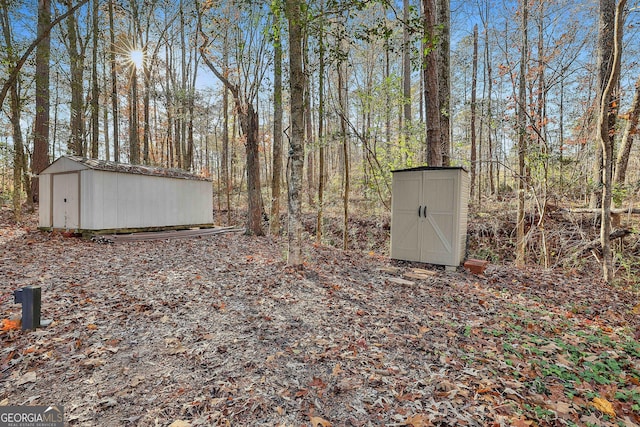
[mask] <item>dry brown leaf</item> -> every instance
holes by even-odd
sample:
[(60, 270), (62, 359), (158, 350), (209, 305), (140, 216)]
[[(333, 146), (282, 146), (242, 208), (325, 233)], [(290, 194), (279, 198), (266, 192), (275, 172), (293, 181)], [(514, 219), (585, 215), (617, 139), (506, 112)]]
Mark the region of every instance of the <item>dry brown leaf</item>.
[(608, 400), (598, 397), (597, 397), (593, 399), (591, 403), (595, 408), (603, 413), (615, 418), (616, 414), (614, 409), (612, 405)]
[(516, 418), (518, 419), (512, 419), (511, 422), (511, 426), (514, 427), (530, 427), (532, 424), (533, 426), (533, 421), (529, 420), (524, 420), (520, 418)]
[(550, 408), (556, 412), (558, 416), (562, 417), (565, 416), (569, 415), (575, 412), (575, 410), (573, 409), (571, 404), (567, 402), (557, 402), (559, 403), (552, 404), (551, 403)]
[(189, 422), (181, 420), (177, 420), (175, 421), (168, 426), (170, 427), (191, 427), (191, 425)]
[(28, 383), (36, 382), (37, 376), (36, 372), (34, 371), (30, 371), (21, 376), (16, 382), (16, 385), (22, 385)]
[(341, 368), (341, 367), (340, 363), (337, 363), (334, 367), (332, 371), (332, 376), (337, 376), (343, 371)]
[(136, 387), (145, 380), (145, 377), (141, 375), (137, 375), (131, 380), (130, 385), (132, 387)]
[(588, 416), (582, 416), (579, 420), (586, 424), (587, 423), (591, 424), (595, 426), (602, 426), (604, 425), (600, 419), (598, 419), (593, 413)]
[(415, 414), (409, 417), (408, 417), (405, 423), (407, 426), (418, 427), (425, 427), (432, 426), (432, 424), (430, 420), (427, 415), (423, 414)]
[(181, 344), (180, 344), (175, 348), (173, 348), (169, 350), (169, 354), (175, 355), (178, 354), (187, 352), (187, 348), (185, 347)]
[(310, 418), (311, 426), (314, 427), (319, 427), (317, 426), (324, 427), (332, 427), (332, 423), (320, 417), (311, 416)]

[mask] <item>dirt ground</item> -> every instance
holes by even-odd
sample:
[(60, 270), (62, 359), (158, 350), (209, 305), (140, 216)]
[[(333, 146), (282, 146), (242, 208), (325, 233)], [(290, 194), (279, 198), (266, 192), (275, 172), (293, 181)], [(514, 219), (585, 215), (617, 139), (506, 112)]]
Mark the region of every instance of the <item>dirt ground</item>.
[[(305, 245), (307, 264), (301, 273), (286, 267), (284, 240), (231, 233), (199, 238), (111, 244), (41, 232), (28, 225), (15, 226), (4, 217), (0, 229), (0, 320), (20, 316), (20, 305), (13, 303), (13, 290), (29, 285), (42, 287), (42, 318), (54, 320), (50, 327), (27, 332), (4, 327), (0, 334), (0, 405), (63, 405), (68, 424), (74, 426), (414, 426), (489, 426), (640, 425), (640, 310), (637, 295), (601, 284), (598, 271), (588, 276), (571, 271), (491, 265), (481, 277), (460, 269), (451, 273), (439, 267), (392, 261), (387, 256), (367, 251), (341, 251), (329, 246)], [(419, 267), (431, 272), (402, 285), (392, 282)]]

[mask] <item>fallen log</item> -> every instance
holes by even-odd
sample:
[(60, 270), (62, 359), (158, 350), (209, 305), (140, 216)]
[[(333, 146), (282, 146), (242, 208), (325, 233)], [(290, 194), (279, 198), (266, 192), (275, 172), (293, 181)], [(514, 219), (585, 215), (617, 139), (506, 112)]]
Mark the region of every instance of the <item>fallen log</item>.
[[(591, 250), (595, 250), (600, 251), (601, 249), (601, 244), (600, 239), (596, 239), (589, 242), (584, 243), (581, 248), (578, 249), (577, 253), (582, 254), (586, 252)], [(617, 229), (610, 233), (609, 238), (610, 240), (621, 239), (631, 234), (635, 234), (634, 230), (624, 228), (622, 229)]]
[[(554, 214), (559, 214), (574, 213), (578, 214), (583, 213), (601, 213), (602, 209), (598, 208), (581, 208), (565, 209), (563, 208), (551, 213)], [(609, 211), (614, 215), (618, 215), (627, 214), (636, 215), (640, 214), (640, 208), (613, 208)]]

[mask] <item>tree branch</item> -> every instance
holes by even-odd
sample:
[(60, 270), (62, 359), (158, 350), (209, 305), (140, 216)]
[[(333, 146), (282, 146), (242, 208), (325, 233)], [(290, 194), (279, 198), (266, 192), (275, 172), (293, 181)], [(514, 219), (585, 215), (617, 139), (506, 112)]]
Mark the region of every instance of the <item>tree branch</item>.
[(7, 93), (16, 80), (21, 69), (32, 52), (43, 39), (48, 36), (51, 31), (54, 27), (73, 13), (79, 8), (88, 2), (88, 0), (80, 0), (78, 4), (69, 9), (67, 12), (61, 15), (49, 24), (42, 34), (40, 35), (34, 40), (14, 66), (6, 82), (4, 83), (0, 92), (0, 108), (4, 103)]

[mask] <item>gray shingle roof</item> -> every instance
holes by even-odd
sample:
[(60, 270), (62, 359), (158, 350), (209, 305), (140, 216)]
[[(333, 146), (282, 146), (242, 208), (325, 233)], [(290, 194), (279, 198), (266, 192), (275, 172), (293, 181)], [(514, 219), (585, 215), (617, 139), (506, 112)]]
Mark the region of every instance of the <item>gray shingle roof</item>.
[(193, 174), (180, 169), (170, 168), (171, 169), (145, 165), (136, 165), (123, 163), (119, 163), (97, 159), (90, 159), (77, 156), (62, 156), (84, 165), (91, 169), (144, 175), (159, 176), (185, 179), (205, 181), (210, 181), (210, 179), (205, 177)]

